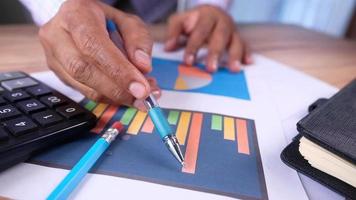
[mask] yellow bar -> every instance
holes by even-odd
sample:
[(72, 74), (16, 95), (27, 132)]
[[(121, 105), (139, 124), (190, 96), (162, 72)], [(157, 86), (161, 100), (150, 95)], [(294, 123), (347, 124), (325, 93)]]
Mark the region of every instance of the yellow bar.
[(107, 107), (109, 105), (101, 103), (97, 105), (93, 111), (93, 114), (98, 118), (100, 117)]
[(146, 112), (138, 111), (136, 115), (128, 128), (127, 133), (135, 135), (137, 135), (147, 115), (147, 113)]
[(190, 120), (191, 116), (191, 113), (189, 112), (181, 112), (181, 114), (176, 131), (176, 136), (180, 145), (184, 145), (185, 143), (186, 138), (188, 130)]
[(229, 140), (230, 140), (234, 141), (235, 139), (235, 134), (234, 119), (230, 117), (224, 117), (224, 139)]

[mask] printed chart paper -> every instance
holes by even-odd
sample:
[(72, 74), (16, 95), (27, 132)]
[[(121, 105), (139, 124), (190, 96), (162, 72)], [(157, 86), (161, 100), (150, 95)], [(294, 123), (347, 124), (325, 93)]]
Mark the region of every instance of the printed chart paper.
[(181, 168), (167, 151), (164, 145), (155, 132), (154, 126), (147, 114), (132, 108), (112, 106), (91, 101), (64, 85), (50, 72), (37, 73), (33, 76), (47, 83), (80, 103), (87, 109), (92, 111), (99, 119), (97, 126), (86, 137), (52, 149), (36, 156), (26, 163), (19, 165), (0, 174), (0, 182), (8, 182), (5, 186), (0, 187), (0, 195), (14, 198), (37, 199), (44, 199), (86, 151), (96, 140), (101, 132), (116, 120), (120, 120), (126, 127), (126, 133), (116, 140), (71, 197), (79, 199), (95, 199), (99, 198), (112, 199), (119, 197), (133, 198), (160, 197), (168, 196), (172, 199), (190, 198), (201, 199), (308, 199), (296, 172), (283, 164), (278, 156), (286, 143), (281, 122), (271, 99), (271, 95), (264, 82), (263, 63), (256, 60), (256, 64), (237, 74), (232, 74), (223, 69), (215, 74), (206, 73), (201, 65), (194, 67), (185, 66), (179, 62), (181, 55), (175, 54), (165, 55), (156, 45), (155, 49), (154, 70), (151, 75), (157, 78), (158, 84), (164, 89), (162, 98), (158, 101), (164, 109), (169, 122), (177, 136), (186, 159), (186, 166)]

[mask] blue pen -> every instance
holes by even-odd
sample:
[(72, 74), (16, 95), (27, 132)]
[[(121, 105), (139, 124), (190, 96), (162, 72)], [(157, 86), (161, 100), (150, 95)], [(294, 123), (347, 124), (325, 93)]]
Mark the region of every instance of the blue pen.
[[(184, 158), (180, 149), (178, 141), (175, 135), (162, 111), (157, 102), (152, 94), (145, 99), (144, 103), (148, 111), (148, 113), (152, 120), (158, 132), (160, 137), (163, 141), (168, 149), (174, 157), (178, 160), (181, 165), (184, 165)], [(111, 20), (107, 20), (107, 29), (109, 33), (110, 38), (121, 51), (126, 55), (127, 55), (125, 50), (123, 46), (123, 42), (114, 22)]]
[(119, 122), (115, 122), (102, 136), (102, 137), (95, 142), (95, 143), (87, 152), (78, 162), (67, 175), (60, 183), (52, 192), (47, 198), (47, 200), (60, 200), (67, 199), (70, 194), (76, 187), (92, 167), (109, 146), (110, 144), (116, 137), (121, 131), (123, 129), (123, 125)]

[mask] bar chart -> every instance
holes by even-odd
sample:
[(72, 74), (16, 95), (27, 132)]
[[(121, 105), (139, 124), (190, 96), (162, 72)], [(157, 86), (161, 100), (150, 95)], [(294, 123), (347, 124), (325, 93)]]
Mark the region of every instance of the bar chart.
[(86, 138), (67, 144), (33, 158), (30, 162), (64, 168), (71, 168), (80, 157), (100, 135), (107, 128), (115, 121), (120, 121), (125, 125), (126, 131), (109, 149), (107, 154), (98, 163), (91, 173), (96, 173), (129, 178), (190, 189), (220, 194), (243, 199), (268, 199), (262, 165), (258, 147), (256, 134), (253, 120), (218, 114), (185, 110), (163, 109), (170, 125), (175, 132), (185, 157), (185, 167), (179, 167), (173, 157), (168, 153), (159, 137), (155, 133), (155, 129), (149, 115), (134, 108), (120, 107), (94, 102), (85, 98), (81, 103), (85, 108), (93, 112), (99, 119), (97, 125)]
[[(184, 169), (182, 167), (182, 172), (190, 173), (194, 174), (196, 165), (203, 115), (203, 113), (190, 112), (186, 111), (168, 110), (168, 119), (169, 124), (176, 127), (176, 131), (175, 133), (180, 145), (186, 146), (185, 156), (186, 160)], [(249, 155), (249, 145), (247, 131), (247, 121), (243, 119), (236, 119), (229, 117), (213, 114), (211, 115), (211, 129), (222, 133), (225, 140), (235, 141), (235, 136), (237, 143), (237, 152), (244, 154)], [(122, 124), (127, 126), (126, 133), (132, 135), (136, 135), (141, 132), (144, 133), (153, 133), (154, 129), (153, 123), (147, 113), (138, 110), (134, 108), (121, 108), (125, 109), (120, 120)], [(83, 106), (92, 111), (99, 119), (98, 124), (92, 131), (93, 133), (100, 134), (111, 125), (109, 122), (112, 117), (119, 111), (120, 107), (111, 106), (106, 104), (100, 103), (95, 107), (96, 103), (92, 101), (89, 101)], [(189, 131), (189, 139), (187, 137)]]

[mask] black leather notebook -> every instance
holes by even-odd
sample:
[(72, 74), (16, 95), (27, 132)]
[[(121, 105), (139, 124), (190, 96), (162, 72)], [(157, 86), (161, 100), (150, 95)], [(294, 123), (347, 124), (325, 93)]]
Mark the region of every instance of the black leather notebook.
[(299, 135), (295, 137), (293, 142), (286, 147), (281, 154), (281, 159), (288, 165), (303, 173), (326, 186), (350, 199), (356, 199), (356, 188), (351, 185), (344, 182), (335, 177), (321, 171), (309, 164), (300, 153), (299, 149), (300, 139), (302, 136), (328, 151), (349, 162), (355, 165), (356, 163), (356, 79), (349, 84), (328, 100), (319, 100), (310, 106), (310, 113), (297, 123), (297, 130), (299, 131)]

